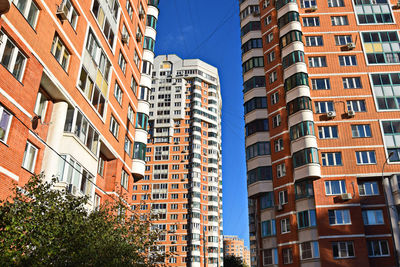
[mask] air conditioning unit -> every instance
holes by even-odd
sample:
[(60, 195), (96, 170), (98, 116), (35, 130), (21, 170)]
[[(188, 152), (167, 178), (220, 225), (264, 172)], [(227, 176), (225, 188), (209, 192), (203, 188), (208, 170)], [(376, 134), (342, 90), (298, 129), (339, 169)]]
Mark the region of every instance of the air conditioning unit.
[(342, 193), (344, 194), (340, 194), (342, 195), (340, 196), (342, 200), (346, 200), (345, 201), (353, 199), (352, 198), (352, 197), (351, 193)]
[(356, 46), (354, 42), (351, 42), (346, 45), (349, 50), (350, 48), (350, 50), (355, 48)]
[(66, 1), (64, 0), (62, 2), (58, 8), (56, 12), (56, 15), (63, 21), (68, 19), (68, 8), (66, 6)]
[(69, 194), (76, 195), (77, 191), (77, 187), (76, 186), (72, 184), (68, 184), (66, 188), (66, 192)]
[(309, 10), (312, 12), (314, 12), (318, 9), (317, 6), (312, 6), (312, 8), (311, 6)]
[(129, 35), (127, 34), (122, 34), (121, 39), (122, 43), (126, 44), (127, 42), (128, 44)]
[(142, 35), (141, 33), (137, 33), (136, 35), (136, 39), (139, 43), (140, 41), (141, 43)]
[(139, 12), (139, 16), (142, 20), (143, 19), (145, 14), (144, 10), (141, 9)]
[(279, 204), (275, 206), (276, 211), (282, 211), (283, 210), (283, 206), (280, 204)]
[(334, 111), (328, 111), (326, 114), (328, 118), (335, 118), (336, 116), (336, 112)]
[(347, 116), (351, 118), (355, 116), (355, 111), (353, 110), (348, 110), (347, 112)]

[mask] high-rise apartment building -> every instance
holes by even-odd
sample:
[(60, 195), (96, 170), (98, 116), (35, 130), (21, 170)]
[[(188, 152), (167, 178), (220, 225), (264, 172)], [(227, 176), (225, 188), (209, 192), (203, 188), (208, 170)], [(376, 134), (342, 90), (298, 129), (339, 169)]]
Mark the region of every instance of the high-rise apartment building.
[[(144, 177), (145, 167), (144, 154), (147, 141), (147, 120), (149, 113), (149, 103), (143, 95), (151, 86), (151, 68), (154, 58), (154, 48), (158, 13), (158, 0), (84, 0), (13, 0), (8, 11), (0, 17), (0, 198), (8, 197), (13, 182), (22, 187), (33, 174), (44, 173), (49, 180), (54, 175), (58, 180), (56, 187), (65, 188), (72, 194), (88, 195), (92, 209), (107, 199), (131, 194), (134, 179)], [(0, 0), (0, 10), (7, 11), (2, 5), (9, 1)]]
[(239, 238), (238, 236), (224, 235), (224, 257), (233, 255), (233, 256), (241, 258), (246, 265), (250, 267), (250, 252), (247, 247), (244, 246), (244, 240)]
[(221, 132), (221, 98), (218, 72), (216, 68), (198, 59), (182, 59), (175, 55), (161, 55), (156, 57), (152, 73), (153, 83), (151, 89), (147, 94), (150, 103), (149, 132), (149, 139), (146, 155), (146, 169), (145, 178), (134, 184), (134, 192), (131, 203), (135, 209), (146, 213), (150, 210), (159, 216), (155, 226), (164, 232), (160, 239), (160, 248), (172, 254), (168, 261), (168, 266), (223, 266), (222, 209)]
[(400, 123), (399, 102), (400, 76), (399, 5), (397, 1), (321, 0), (239, 0), (240, 9), (246, 142), (246, 150), (252, 266), (396, 266), (399, 259), (398, 252), (400, 248), (397, 209), (399, 202), (399, 185), (398, 178), (400, 158)]

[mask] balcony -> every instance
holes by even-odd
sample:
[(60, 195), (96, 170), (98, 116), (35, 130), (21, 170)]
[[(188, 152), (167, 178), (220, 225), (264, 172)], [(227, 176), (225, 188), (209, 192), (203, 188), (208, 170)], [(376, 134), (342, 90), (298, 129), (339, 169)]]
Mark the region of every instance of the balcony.
[(292, 154), (296, 152), (305, 148), (312, 147), (317, 147), (317, 140), (316, 136), (312, 135), (307, 135), (291, 141), (291, 152)]
[(252, 197), (266, 192), (270, 192), (274, 190), (273, 189), (272, 180), (261, 180), (248, 185), (247, 192), (248, 190), (248, 197)]
[(319, 163), (309, 163), (302, 166), (298, 167), (294, 169), (294, 180), (297, 181), (302, 180), (302, 179), (311, 177), (312, 178), (317, 179), (321, 178), (321, 167)]

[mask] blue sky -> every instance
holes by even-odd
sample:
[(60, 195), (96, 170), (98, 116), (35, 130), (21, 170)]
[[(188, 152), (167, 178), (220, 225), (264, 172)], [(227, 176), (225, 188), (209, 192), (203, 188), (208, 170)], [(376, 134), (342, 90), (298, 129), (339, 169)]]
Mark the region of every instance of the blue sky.
[(157, 28), (156, 55), (167, 54), (176, 54), (183, 59), (198, 58), (218, 68), (220, 79), (223, 102), (222, 117), (223, 193), (224, 235), (237, 235), (245, 240), (245, 244), (248, 245), (248, 229), (246, 175), (246, 170), (244, 148), (244, 131), (241, 64), (239, 6), (238, 0), (160, 0), (160, 13)]

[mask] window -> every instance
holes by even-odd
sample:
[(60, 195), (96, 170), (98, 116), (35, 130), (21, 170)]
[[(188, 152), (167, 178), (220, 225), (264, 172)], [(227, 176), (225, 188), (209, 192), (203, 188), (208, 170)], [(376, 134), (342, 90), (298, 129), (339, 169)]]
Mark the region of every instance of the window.
[(332, 16), (331, 19), (332, 26), (336, 26), (349, 25), (348, 19), (347, 16)]
[(316, 226), (316, 215), (315, 210), (305, 210), (307, 211), (302, 211), (297, 213), (298, 228), (300, 229), (312, 227)]
[(363, 210), (362, 213), (363, 221), (365, 225), (380, 225), (384, 224), (383, 213), (383, 211), (381, 210)]
[(323, 37), (321, 36), (306, 36), (306, 46), (323, 46)]
[(348, 110), (352, 110), (356, 112), (366, 112), (366, 108), (365, 101), (363, 100), (350, 100), (352, 101), (347, 101), (347, 108)]
[(272, 167), (270, 166), (262, 166), (248, 171), (247, 174), (247, 181), (248, 185), (249, 185), (258, 181), (268, 180), (272, 180)]
[(292, 158), (293, 162), (293, 167), (295, 168), (308, 164), (313, 164), (311, 163), (319, 164), (318, 155), (318, 150), (315, 148), (308, 148), (301, 150), (294, 153)]
[(394, 22), (391, 11), (390, 5), (390, 1), (385, 0), (375, 1), (365, 1), (358, 0), (354, 1), (356, 14), (357, 14), (358, 22), (360, 24), (375, 24), (392, 23)]
[(314, 129), (314, 122), (312, 121), (303, 121), (299, 123), (298, 123), (289, 128), (290, 138), (291, 140), (295, 140), (304, 136), (310, 135), (315, 136)]
[(294, 51), (289, 54), (282, 59), (282, 65), (284, 69), (285, 69), (294, 64), (298, 62), (305, 62), (304, 52), (302, 51), (297, 50), (295, 51)]
[(304, 17), (303, 20), (303, 26), (306, 27), (311, 27), (320, 26), (320, 22), (319, 17)]
[(36, 161), (37, 156), (38, 152), (38, 148), (37, 148), (29, 142), (27, 142), (26, 145), (24, 154), (23, 159), (22, 167), (32, 173), (34, 172)]
[(98, 171), (97, 171), (100, 176), (103, 177), (104, 175), (105, 165), (105, 161), (102, 155), (100, 155), (100, 157), (98, 159)]
[(308, 8), (315, 7), (317, 6), (316, 1), (317, 0), (301, 0), (300, 3), (301, 8)]
[(276, 231), (275, 220), (269, 220), (265, 221), (262, 221), (261, 226), (261, 233), (262, 237), (273, 236), (277, 235), (276, 234)]
[(122, 169), (121, 178), (121, 186), (125, 188), (126, 189), (128, 189), (128, 185), (129, 175), (123, 170)]
[(264, 19), (265, 25), (269, 25), (272, 21), (272, 18), (270, 14), (269, 16), (268, 16)]
[(155, 44), (155, 40), (150, 37), (146, 36), (144, 38), (144, 43), (143, 48), (151, 51), (154, 52)]
[(283, 205), (288, 203), (288, 194), (287, 190), (282, 190), (281, 192), (280, 190), (278, 194), (279, 204)]
[(263, 250), (263, 265), (265, 266), (267, 265), (278, 264), (278, 250), (275, 248), (271, 249), (267, 249)]
[(270, 73), (269, 76), (269, 83), (271, 84), (277, 80), (277, 73), (278, 72), (274, 71)]
[(266, 43), (269, 43), (273, 41), (274, 37), (273, 32), (272, 32), (268, 34), (267, 33), (266, 39)]
[(64, 127), (64, 132), (73, 133), (93, 154), (97, 155), (99, 147), (99, 134), (82, 113), (78, 110), (72, 108), (67, 109), (67, 116), (66, 121)]
[(268, 193), (264, 193), (260, 198), (260, 208), (263, 209), (270, 208), (274, 206), (274, 197), (273, 192), (266, 192)]
[(11, 124), (12, 116), (10, 112), (8, 112), (0, 103), (0, 141), (6, 143), (7, 141), (8, 136)]
[(276, 171), (277, 169), (277, 177), (280, 178), (285, 176), (286, 174), (286, 168), (285, 163), (284, 163), (277, 165)]
[(272, 94), (271, 95), (271, 104), (273, 105), (278, 103), (279, 101), (279, 94), (280, 93), (276, 92)]
[(122, 90), (117, 82), (115, 83), (114, 96), (119, 104), (122, 105), (122, 100), (123, 94)]
[(131, 155), (132, 142), (131, 141), (127, 136), (125, 136), (125, 140), (124, 147), (125, 152), (129, 155)]
[(351, 224), (350, 213), (350, 211), (348, 210), (328, 210), (329, 224), (332, 225), (338, 225)]
[(343, 84), (344, 89), (351, 89), (362, 88), (361, 80), (360, 77), (345, 77), (347, 78), (342, 78)]
[(317, 57), (309, 57), (308, 59), (308, 63), (310, 68), (313, 67), (326, 67), (327, 65), (326, 61), (326, 57), (324, 56), (319, 56)]
[(313, 91), (314, 90), (327, 90), (331, 89), (330, 83), (330, 79), (328, 78), (321, 78), (317, 79), (312, 79), (311, 82)]
[(383, 129), (387, 154), (394, 152), (394, 153), (390, 158), (390, 162), (396, 162), (400, 161), (399, 155), (400, 151), (399, 146), (400, 148), (400, 144), (398, 140), (398, 139), (400, 132), (400, 121), (383, 121), (382, 123), (382, 127)]
[(336, 35), (334, 36), (335, 40), (335, 44), (339, 46), (347, 45), (348, 43), (352, 43), (352, 36), (350, 35)]
[(335, 258), (346, 258), (355, 257), (354, 248), (353, 242), (347, 241), (345, 242), (332, 242), (332, 246), (333, 256)]
[(357, 138), (363, 138), (370, 137), (372, 136), (371, 132), (370, 125), (366, 124), (367, 125), (351, 125), (352, 135), (352, 137)]
[(310, 241), (308, 242), (300, 243), (300, 259), (303, 260), (315, 258), (319, 258), (319, 250), (318, 241)]
[(371, 75), (373, 86), (374, 95), (378, 106), (378, 110), (392, 110), (390, 109), (396, 110), (400, 109), (400, 102), (399, 104), (400, 96), (400, 91), (398, 90), (400, 85), (400, 73), (383, 73), (379, 74), (373, 74)]
[(278, 114), (277, 115), (273, 117), (273, 128), (275, 128), (281, 125), (281, 116), (282, 115)]
[(360, 182), (359, 180), (358, 184), (359, 192), (360, 196), (368, 196), (379, 195), (379, 192), (378, 183), (374, 181), (370, 182)]
[(293, 30), (284, 35), (280, 38), (280, 47), (283, 48), (292, 43), (293, 42), (298, 41), (302, 42), (302, 32), (297, 30)]
[(67, 19), (73, 28), (76, 29), (77, 22), (78, 18), (78, 13), (77, 13), (75, 8), (72, 4), (70, 0), (66, 0), (65, 2), (65, 6), (64, 6), (63, 10), (66, 14)]
[(264, 67), (264, 57), (254, 57), (252, 58), (251, 58), (242, 64), (242, 69), (244, 74), (245, 73), (254, 68)]
[(128, 110), (127, 117), (130, 123), (134, 124), (135, 113), (134, 113), (133, 109), (129, 104), (128, 106)]
[(119, 126), (119, 125), (114, 117), (115, 116), (111, 116), (110, 121), (110, 125), (109, 129), (111, 133), (112, 133), (114, 137), (118, 138)]
[(326, 113), (330, 111), (334, 111), (334, 105), (332, 101), (322, 101), (318, 102), (315, 102), (315, 113), (319, 114), (324, 113)]
[(89, 101), (92, 105), (95, 110), (102, 116), (104, 115), (105, 107), (105, 97), (101, 91), (98, 87), (89, 76), (87, 72), (83, 67), (80, 74), (80, 78), (78, 82), (78, 87)]
[(0, 38), (2, 38), (2, 42), (0, 44), (0, 62), (17, 80), (21, 81), (25, 68), (26, 62), (26, 58), (25, 56), (6, 34), (0, 31)]
[(124, 74), (125, 76), (126, 72), (126, 64), (127, 64), (126, 60), (121, 51), (120, 51), (118, 60), (118, 64), (120, 68)]
[(290, 231), (290, 222), (289, 218), (285, 218), (285, 219), (280, 220), (281, 229), (281, 233), (283, 234), (291, 232)]
[(268, 119), (258, 119), (246, 124), (245, 127), (246, 136), (249, 136), (255, 133), (260, 132), (264, 132), (269, 130), (269, 128)]
[(318, 127), (319, 138), (322, 139), (331, 139), (338, 138), (338, 127), (336, 126), (320, 126), (322, 127)]
[(147, 15), (146, 26), (150, 27), (154, 29), (156, 29), (157, 23), (157, 21), (156, 17), (155, 17), (151, 15)]
[(265, 97), (255, 97), (244, 103), (244, 113), (246, 114), (256, 109), (263, 109), (267, 108), (267, 98)]
[(251, 21), (245, 25), (241, 28), (241, 37), (245, 36), (245, 35), (251, 31), (255, 31), (260, 30), (261, 26), (261, 25), (260, 21)]
[(292, 248), (286, 248), (282, 249), (283, 260), (283, 264), (291, 264), (293, 263), (293, 259)]
[(341, 152), (327, 152), (325, 153), (321, 153), (322, 166), (338, 166), (342, 165), (342, 159)]
[(275, 52), (273, 51), (271, 52), (267, 55), (267, 62), (270, 63), (274, 61), (275, 59)]
[(328, 0), (328, 7), (342, 7), (346, 6), (344, 4), (344, 0)]
[(390, 255), (389, 248), (387, 240), (367, 240), (368, 254), (369, 257), (377, 257), (388, 256)]
[(45, 119), (46, 112), (48, 101), (47, 97), (41, 92), (38, 92), (38, 93), (35, 105), (34, 112), (36, 115), (40, 116), (42, 121)]
[(307, 181), (307, 180), (305, 181), (297, 182), (295, 185), (295, 195), (296, 199), (301, 199), (305, 198), (312, 197), (314, 196), (313, 187), (313, 182), (311, 181)]
[(351, 55), (347, 56), (339, 56), (339, 60), (340, 66), (356, 66), (357, 64), (356, 56), (354, 55)]
[(376, 160), (375, 151), (357, 151), (356, 154), (357, 164), (363, 165), (364, 164), (376, 164)]
[(242, 45), (241, 50), (242, 48), (242, 54), (244, 54), (252, 49), (261, 48), (262, 48), (262, 40), (261, 38), (257, 38), (255, 39), (251, 39)]
[(287, 106), (287, 111), (289, 115), (295, 114), (297, 112), (301, 110), (312, 110), (312, 107), (311, 98), (306, 96), (302, 96), (304, 97), (300, 97), (296, 98), (288, 103)]
[(293, 21), (300, 21), (299, 17), (299, 13), (295, 11), (290, 11), (286, 13), (278, 19), (278, 27), (281, 28), (282, 28), (289, 23)]
[(34, 28), (35, 28), (37, 22), (37, 18), (39, 13), (39, 9), (33, 0), (14, 0), (13, 2), (17, 8), (25, 18), (30, 25)]
[(248, 80), (243, 83), (243, 92), (245, 93), (249, 91), (254, 88), (263, 87), (265, 87), (265, 76), (255, 76)]
[(275, 140), (274, 143), (274, 148), (275, 152), (278, 152), (283, 150), (284, 149), (283, 140), (282, 138)]
[(325, 181), (325, 191), (326, 195), (339, 195), (347, 192), (346, 189), (346, 187), (345, 180), (328, 180), (330, 181)]
[(270, 155), (270, 143), (268, 142), (258, 142), (254, 144), (247, 147), (246, 150), (246, 160), (248, 160), (258, 156), (266, 155)]
[[(109, 16), (106, 15), (110, 13), (109, 12), (105, 12), (101, 6), (98, 0), (94, 0), (93, 4), (92, 9), (93, 14), (96, 18), (100, 28), (105, 36), (106, 39), (111, 47), (113, 47), (114, 43), (115, 35), (112, 29)], [(116, 20), (116, 16), (119, 7), (117, 2), (113, 1), (108, 1), (110, 5), (111, 4), (114, 3), (114, 9), (110, 11), (112, 11), (114, 16), (112, 19)]]
[(304, 85), (309, 86), (308, 75), (307, 73), (299, 72), (296, 73), (285, 79), (284, 84), (285, 91), (288, 91), (293, 89), (298, 86)]

